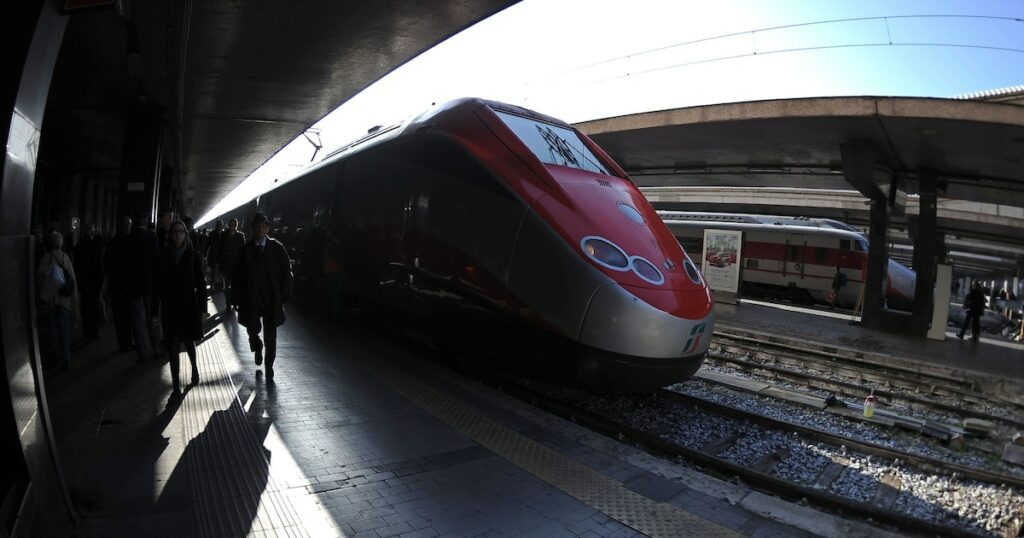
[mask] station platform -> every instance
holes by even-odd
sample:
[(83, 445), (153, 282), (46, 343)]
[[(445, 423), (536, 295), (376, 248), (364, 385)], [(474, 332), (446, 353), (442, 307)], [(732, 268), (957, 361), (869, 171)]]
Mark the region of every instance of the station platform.
[[(663, 460), (545, 413), (421, 358), (412, 346), (354, 325), (332, 324), (289, 310), (289, 320), (280, 330), (275, 382), (267, 382), (253, 363), (245, 334), (216, 293), (219, 322), (199, 348), (200, 377), (179, 402), (170, 401), (170, 373), (166, 360), (136, 363), (134, 353), (117, 354), (110, 323), (103, 328), (104, 338), (75, 353), (71, 371), (46, 381), (54, 434), (66, 482), (80, 519), (74, 536), (407, 536), (861, 536), (887, 533), (751, 490), (747, 486), (707, 476), (688, 466)], [(183, 355), (183, 383), (190, 378)]]
[(845, 313), (753, 300), (741, 299), (738, 304), (716, 304), (716, 330), (745, 330), (799, 342), (806, 342), (865, 353), (888, 356), (941, 366), (963, 371), (1024, 381), (1024, 345), (994, 336), (983, 335), (978, 342), (957, 338), (953, 326), (948, 326), (945, 341), (910, 337), (906, 335), (869, 329), (851, 322), (858, 318)]

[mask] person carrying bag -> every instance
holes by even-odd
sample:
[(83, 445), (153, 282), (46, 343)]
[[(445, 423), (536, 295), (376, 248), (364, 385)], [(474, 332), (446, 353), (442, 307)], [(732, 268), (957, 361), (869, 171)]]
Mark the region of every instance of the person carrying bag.
[(40, 302), (40, 324), (47, 334), (48, 350), (57, 359), (57, 368), (61, 370), (70, 369), (70, 339), (71, 325), (75, 304), (76, 280), (72, 262), (66, 253), (62, 250), (63, 238), (59, 232), (51, 231), (46, 240), (47, 250), (38, 263), (36, 274), (38, 295)]

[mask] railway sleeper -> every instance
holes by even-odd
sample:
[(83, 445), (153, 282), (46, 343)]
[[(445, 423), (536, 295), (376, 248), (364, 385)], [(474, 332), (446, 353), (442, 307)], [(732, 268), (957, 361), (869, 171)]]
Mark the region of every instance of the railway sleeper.
[(836, 479), (840, 477), (843, 472), (849, 465), (849, 460), (845, 459), (836, 458), (836, 460), (829, 463), (817, 478), (812, 487), (817, 489), (828, 490)]
[(767, 454), (750, 466), (753, 470), (768, 474), (771, 474), (777, 465), (786, 459), (790, 454), (788, 450), (784, 448), (780, 448)]
[(899, 495), (902, 489), (902, 482), (893, 470), (889, 470), (882, 475), (878, 483), (878, 487), (871, 502), (872, 505), (881, 509), (889, 510)]
[(701, 451), (709, 455), (716, 456), (721, 453), (730, 448), (741, 438), (741, 432), (733, 432), (713, 440), (701, 447)]

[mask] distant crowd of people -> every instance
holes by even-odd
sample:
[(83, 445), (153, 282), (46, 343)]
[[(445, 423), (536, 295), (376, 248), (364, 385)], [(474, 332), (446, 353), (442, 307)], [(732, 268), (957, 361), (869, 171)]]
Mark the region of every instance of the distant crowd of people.
[(119, 221), (116, 234), (107, 240), (91, 225), (84, 226), (77, 244), (71, 247), (60, 232), (52, 230), (43, 239), (36, 262), (36, 292), (43, 357), (51, 375), (72, 368), (71, 332), (75, 321), (81, 320), (82, 347), (95, 341), (110, 312), (120, 353), (134, 351), (140, 364), (159, 358), (169, 360), (173, 387), (172, 398), (182, 396), (179, 354), (183, 347), (191, 365), (190, 385), (199, 382), (196, 344), (204, 339), (209, 289), (223, 290), (228, 308), (237, 312), (237, 321), (247, 329), (256, 365), (266, 362), (266, 379), (272, 382), (276, 347), (276, 328), (284, 322), (284, 305), (290, 298), (292, 290), (291, 262), (283, 243), (269, 236), (269, 220), (259, 213), (254, 220), (252, 238), (248, 243), (235, 218), (229, 220), (227, 227), (219, 220), (212, 230), (195, 230), (189, 216), (176, 219), (171, 211), (163, 211), (154, 224), (145, 213)]

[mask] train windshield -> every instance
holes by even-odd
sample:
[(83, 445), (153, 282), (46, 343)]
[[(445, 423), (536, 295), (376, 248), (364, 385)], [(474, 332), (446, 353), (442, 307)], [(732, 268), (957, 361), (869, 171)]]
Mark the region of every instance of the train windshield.
[(543, 163), (570, 167), (608, 175), (613, 175), (589, 149), (574, 131), (558, 126), (495, 110), (495, 112), (503, 121), (527, 146)]

